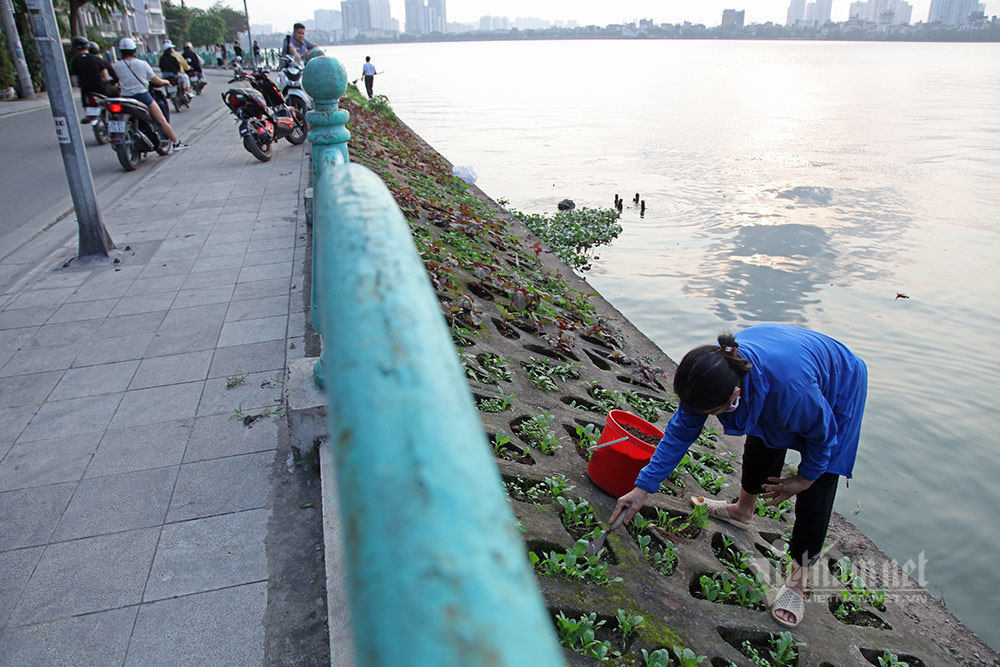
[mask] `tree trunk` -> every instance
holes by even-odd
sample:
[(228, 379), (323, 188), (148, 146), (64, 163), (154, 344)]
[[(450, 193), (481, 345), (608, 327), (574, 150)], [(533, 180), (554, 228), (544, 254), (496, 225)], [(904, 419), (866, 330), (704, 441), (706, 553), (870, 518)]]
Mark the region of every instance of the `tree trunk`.
[(79, 0), (69, 0), (69, 5), (70, 37), (79, 36), (87, 36), (83, 30), (80, 12), (81, 8), (87, 2), (82, 2)]

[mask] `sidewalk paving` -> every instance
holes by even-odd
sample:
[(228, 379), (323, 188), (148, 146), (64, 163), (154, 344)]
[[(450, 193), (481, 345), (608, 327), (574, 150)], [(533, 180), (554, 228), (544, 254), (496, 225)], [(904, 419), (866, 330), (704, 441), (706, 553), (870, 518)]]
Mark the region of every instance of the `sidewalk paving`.
[[(245, 151), (232, 124), (221, 118), (184, 153), (146, 159), (139, 168), (156, 174), (102, 214), (123, 259), (118, 265), (60, 268), (77, 253), (75, 243), (47, 254), (36, 271), (0, 297), (0, 665), (67, 664), (263, 664), (265, 657), (265, 614), (270, 576), (266, 547), (276, 470), (288, 467), (278, 457), (283, 374), (288, 358), (303, 356), (305, 228), (300, 201), (303, 182), (309, 180), (308, 147), (280, 143), (270, 163), (259, 163)], [(266, 415), (247, 427), (235, 412)]]

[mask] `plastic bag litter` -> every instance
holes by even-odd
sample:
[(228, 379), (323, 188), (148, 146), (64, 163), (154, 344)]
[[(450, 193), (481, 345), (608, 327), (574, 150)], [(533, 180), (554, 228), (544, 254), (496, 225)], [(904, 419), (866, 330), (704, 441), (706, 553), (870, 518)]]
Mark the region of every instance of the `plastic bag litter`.
[(462, 180), (469, 185), (473, 185), (477, 179), (477, 175), (472, 166), (465, 165), (461, 166), (454, 166), (452, 170), (452, 175)]

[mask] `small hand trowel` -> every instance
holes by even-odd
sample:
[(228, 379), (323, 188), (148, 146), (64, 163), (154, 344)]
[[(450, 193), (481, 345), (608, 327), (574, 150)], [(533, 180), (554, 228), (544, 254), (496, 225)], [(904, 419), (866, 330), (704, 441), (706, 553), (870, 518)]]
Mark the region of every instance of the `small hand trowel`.
[(586, 552), (586, 556), (590, 557), (596, 555), (603, 546), (608, 533), (620, 527), (624, 520), (627, 510), (623, 510), (616, 520), (611, 524), (610, 528), (602, 532), (589, 546)]

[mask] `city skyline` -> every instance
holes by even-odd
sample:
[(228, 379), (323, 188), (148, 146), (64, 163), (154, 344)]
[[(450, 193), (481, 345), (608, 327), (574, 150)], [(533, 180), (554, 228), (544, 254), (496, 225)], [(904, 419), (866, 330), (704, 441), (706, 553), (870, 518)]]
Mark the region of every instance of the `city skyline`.
[[(602, 0), (490, 0), (447, 0), (447, 22), (479, 25), (482, 16), (505, 16), (509, 19), (535, 17), (553, 22), (575, 20), (580, 25), (596, 24), (602, 26), (646, 18), (658, 23), (681, 23), (685, 21), (713, 26), (720, 25), (724, 9), (745, 10), (745, 24), (771, 22), (781, 25), (786, 23), (789, 0), (677, 0), (668, 4), (658, 0), (626, 0), (610, 4)], [(251, 22), (255, 24), (271, 24), (276, 32), (290, 32), (293, 22), (313, 19), (315, 9), (341, 10), (341, 0), (286, 0), (280, 4), (262, 0), (246, 0)], [(913, 8), (911, 23), (927, 21), (932, 0), (909, 0)], [(852, 0), (832, 0), (831, 21), (847, 21)], [(404, 29), (406, 0), (390, 0), (391, 15)], [(987, 15), (1000, 14), (1000, 0), (985, 0)], [(217, 0), (188, 0), (187, 5), (207, 9)], [(242, 2), (238, 0), (223, 0), (235, 9), (242, 10)]]

